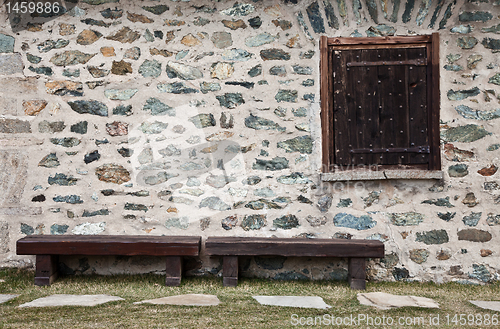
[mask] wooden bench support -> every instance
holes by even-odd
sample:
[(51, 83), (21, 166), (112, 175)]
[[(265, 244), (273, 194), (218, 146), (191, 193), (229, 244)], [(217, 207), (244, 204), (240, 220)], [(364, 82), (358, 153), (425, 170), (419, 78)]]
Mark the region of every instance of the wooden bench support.
[(348, 267), (348, 281), (352, 289), (365, 289), (366, 283), (365, 265), (366, 258), (379, 258), (384, 256), (384, 243), (374, 240), (349, 240), (327, 239), (312, 239), (249, 237), (208, 237), (205, 243), (205, 250), (208, 256), (223, 256), (223, 286), (237, 286), (238, 278), (238, 256), (274, 256), (297, 257), (327, 257), (348, 258), (349, 262)]
[(166, 259), (166, 286), (179, 286), (181, 282), (182, 270), (182, 257), (178, 256), (167, 256)]
[(93, 236), (77, 235), (30, 235), (17, 241), (17, 255), (36, 255), (36, 266), (35, 285), (50, 285), (57, 277), (58, 255), (117, 256), (151, 256), (166, 257), (166, 274), (165, 285), (170, 286), (179, 286), (181, 282), (182, 270), (182, 256), (199, 256), (201, 237), (197, 236), (179, 236), (115, 235), (97, 235)]
[(35, 280), (35, 285), (40, 286), (46, 286), (50, 285), (57, 279), (58, 275), (57, 265), (58, 263), (58, 255), (36, 255), (36, 265)]
[(224, 256), (223, 259), (223, 286), (236, 287), (238, 282), (238, 256)]
[(366, 265), (365, 258), (349, 258), (348, 269), (348, 281), (352, 289), (359, 290), (366, 290)]

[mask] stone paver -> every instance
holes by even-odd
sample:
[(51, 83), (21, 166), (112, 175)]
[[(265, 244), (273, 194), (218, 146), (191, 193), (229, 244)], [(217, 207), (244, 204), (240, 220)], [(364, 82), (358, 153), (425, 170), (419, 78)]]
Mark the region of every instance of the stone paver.
[(439, 304), (429, 298), (414, 296), (406, 296), (394, 295), (386, 293), (380, 292), (373, 292), (369, 293), (358, 293), (357, 298), (360, 304), (364, 305), (377, 307), (377, 308), (386, 310), (388, 309), (402, 307), (411, 307), (434, 308), (439, 308)]
[(35, 300), (21, 305), (18, 307), (38, 307), (61, 306), (93, 306), (101, 304), (112, 301), (124, 300), (123, 298), (115, 296), (105, 295), (77, 295), (58, 294), (40, 298)]
[(294, 307), (309, 308), (324, 309), (331, 308), (331, 306), (326, 304), (321, 297), (313, 296), (253, 296), (254, 300), (255, 299), (262, 305), (263, 305)]
[(478, 301), (470, 300), (469, 302), (481, 308), (495, 311), (500, 312), (500, 301)]
[(146, 303), (160, 305), (173, 305), (196, 306), (217, 306), (220, 302), (216, 295), (194, 294), (187, 294), (181, 295), (171, 296), (137, 302), (133, 304), (141, 304)]
[(4, 303), (12, 299), (17, 297), (18, 296), (20, 295), (12, 294), (0, 294), (0, 304)]

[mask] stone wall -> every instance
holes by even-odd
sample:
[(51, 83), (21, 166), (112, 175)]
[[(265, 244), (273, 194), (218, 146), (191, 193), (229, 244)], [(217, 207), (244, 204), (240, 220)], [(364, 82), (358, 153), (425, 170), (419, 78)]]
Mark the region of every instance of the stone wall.
[[(499, 261), (500, 187), (495, 178), (499, 155), (500, 75), (498, 51), (500, 47), (500, 0), (442, 1), (387, 0), (259, 1), (254, 2), (82, 0), (61, 16), (28, 18), (8, 16), (2, 7), (0, 29), (0, 163), (0, 186), (0, 263), (5, 266), (31, 265), (35, 258), (15, 255), (15, 240), (29, 234), (113, 234), (306, 237), (350, 239), (365, 238), (385, 241), (386, 258), (370, 262), (368, 270), (370, 279), (484, 282), (498, 279)], [(323, 35), (343, 37), (428, 34), (440, 31), (442, 167), (446, 177), (441, 181), (406, 180), (321, 183), (321, 134), (319, 96), (319, 37)], [(243, 274), (277, 278), (345, 279), (345, 261), (337, 259), (319, 260), (254, 257), (243, 262)], [(69, 273), (160, 272), (164, 262), (152, 257), (62, 258), (61, 268)], [(219, 273), (220, 261), (203, 256), (186, 264), (192, 274)]]

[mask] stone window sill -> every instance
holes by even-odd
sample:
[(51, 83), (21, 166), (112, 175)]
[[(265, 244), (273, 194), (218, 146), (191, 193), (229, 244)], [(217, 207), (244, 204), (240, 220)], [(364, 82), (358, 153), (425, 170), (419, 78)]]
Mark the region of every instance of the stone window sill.
[(443, 172), (438, 170), (431, 171), (427, 170), (391, 170), (371, 171), (363, 170), (365, 171), (354, 170), (350, 171), (346, 171), (331, 173), (321, 173), (321, 181), (353, 181), (376, 180), (405, 179), (417, 180), (418, 179), (443, 179)]

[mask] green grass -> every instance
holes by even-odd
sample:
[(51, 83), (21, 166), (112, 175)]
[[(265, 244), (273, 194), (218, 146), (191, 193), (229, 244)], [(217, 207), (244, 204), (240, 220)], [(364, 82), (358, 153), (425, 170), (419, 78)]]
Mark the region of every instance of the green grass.
[[(493, 300), (500, 300), (500, 287), (498, 283), (484, 286), (472, 286), (456, 284), (437, 285), (430, 283), (368, 283), (366, 292), (379, 291), (401, 295), (413, 295), (431, 298), (440, 304), (440, 309), (403, 308), (388, 310), (381, 310), (359, 304), (356, 297), (357, 291), (351, 290), (346, 282), (308, 281), (277, 281), (254, 279), (241, 279), (237, 288), (223, 288), (221, 278), (184, 278), (181, 287), (165, 287), (164, 276), (150, 274), (146, 275), (100, 276), (72, 276), (60, 278), (50, 287), (38, 287), (33, 285), (34, 272), (26, 270), (6, 269), (0, 271), (0, 276), (5, 282), (0, 283), (0, 294), (19, 294), (20, 296), (6, 303), (0, 305), (0, 328), (225, 328), (273, 328), (302, 327), (292, 325), (292, 313), (304, 318), (322, 316), (326, 314), (337, 317), (365, 314), (371, 317), (391, 317), (396, 321), (401, 317), (424, 317), (427, 322), (430, 316), (440, 316), (440, 325), (431, 328), (478, 328), (487, 326), (463, 326), (456, 323), (446, 324), (446, 315), (465, 314), (500, 315), (499, 313), (478, 308), (467, 302), (472, 299)], [(17, 308), (20, 304), (52, 294), (107, 294), (122, 297), (124, 301), (112, 302), (93, 307)], [(320, 296), (333, 308), (326, 310), (321, 310), (268, 306), (259, 305), (252, 297), (254, 295), (287, 295)], [(221, 300), (220, 306), (197, 307), (141, 304), (133, 305), (135, 301), (189, 293), (214, 294)], [(362, 327), (391, 328), (405, 327), (418, 328), (426, 328), (430, 326), (398, 326), (396, 322), (393, 326), (350, 326), (354, 328)], [(327, 326), (334, 328), (344, 328), (349, 326)]]

